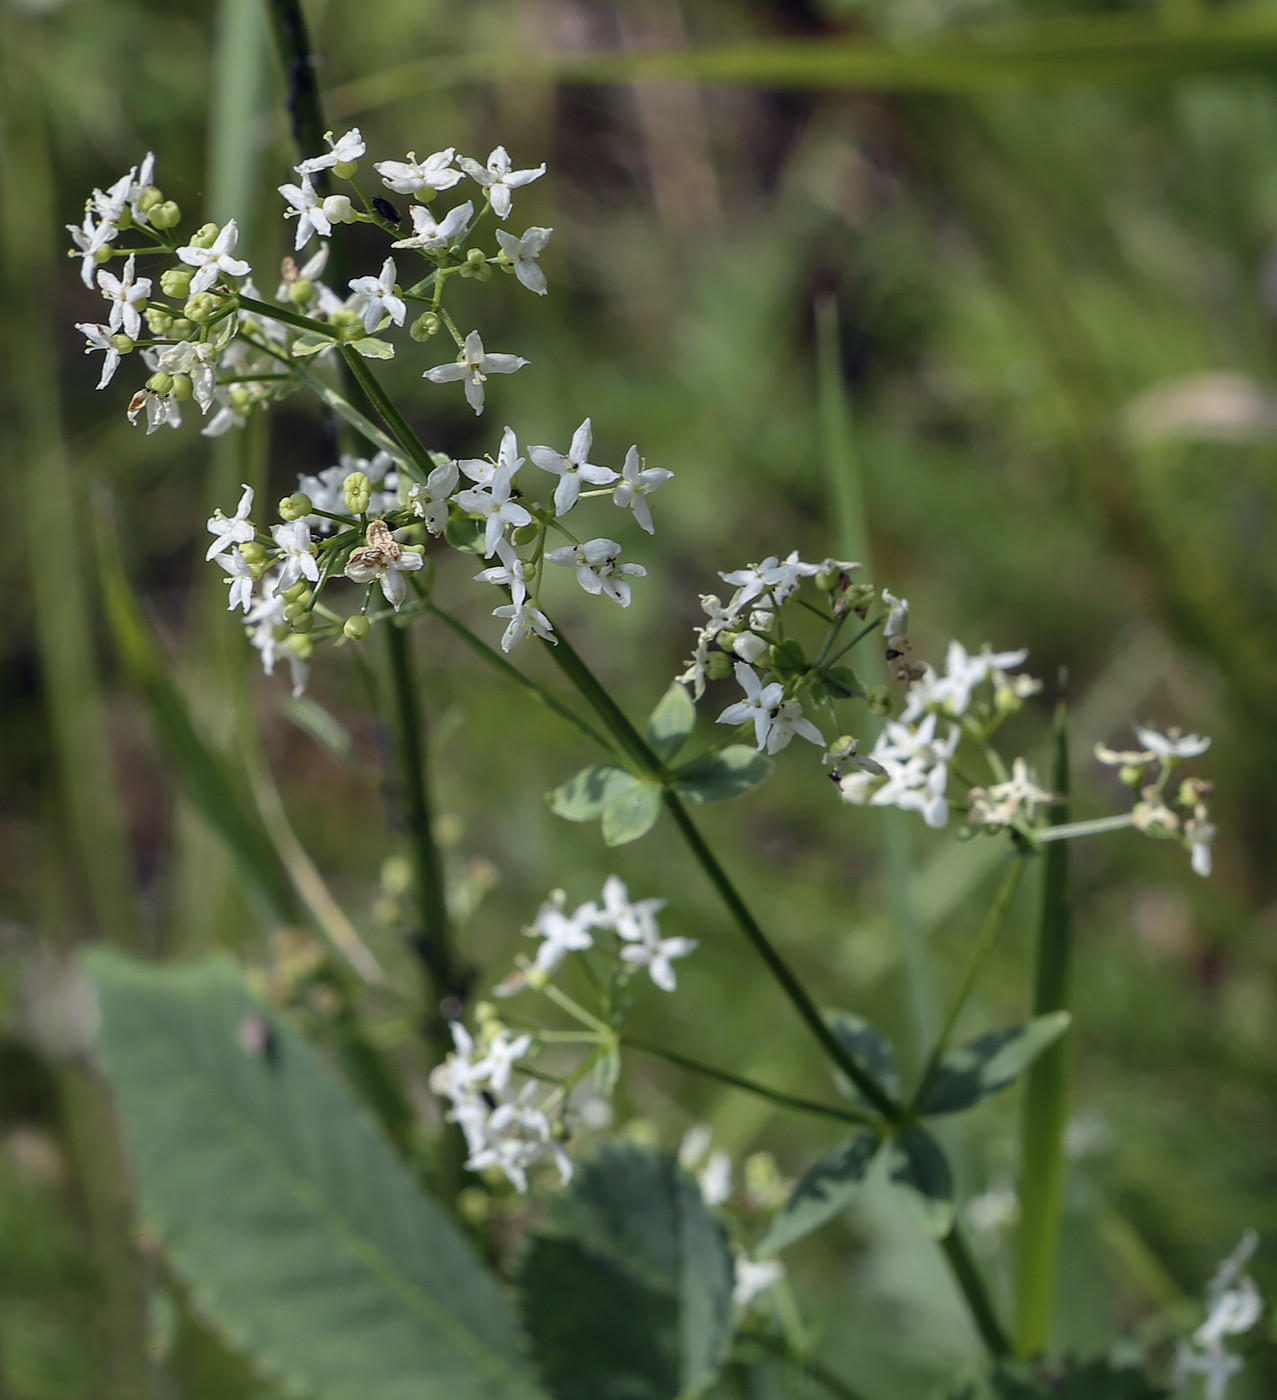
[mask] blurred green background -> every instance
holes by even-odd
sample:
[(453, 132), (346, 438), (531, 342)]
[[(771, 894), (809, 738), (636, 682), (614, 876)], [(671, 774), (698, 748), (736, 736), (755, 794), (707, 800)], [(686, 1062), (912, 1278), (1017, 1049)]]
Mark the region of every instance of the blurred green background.
[[(676, 674), (716, 571), (795, 548), (817, 559), (864, 539), (870, 578), (912, 598), (916, 655), (938, 661), (948, 639), (1032, 649), (1028, 669), (1050, 680), (1068, 668), (1080, 817), (1117, 809), (1125, 794), (1087, 755), (1133, 718), (1208, 732), (1219, 836), (1213, 878), (1196, 881), (1179, 851), (1124, 834), (1076, 848), (1077, 1095), (1058, 1346), (1095, 1353), (1126, 1336), (1160, 1346), (1246, 1225), (1263, 1234), (1256, 1274), (1276, 1282), (1277, 892), (1270, 851), (1277, 804), (1277, 558), (1271, 545), (1277, 466), (1277, 107), (1271, 37), (1232, 72), (1190, 26), (1270, 20), (1270, 7), (963, 1), (483, 0), (308, 5), (331, 124), (360, 124), (375, 158), (508, 144), (517, 166), (549, 161), (550, 175), (517, 197), (515, 223), (552, 226), (549, 297), (464, 285), (453, 313), (532, 366), (490, 386), (484, 418), (418, 376), (447, 351), (404, 352), (384, 376), (429, 444), (460, 456), (493, 451), (506, 421), (528, 442), (562, 443), (588, 413), (605, 463), (634, 443), (676, 477), (655, 499), (656, 538), (621, 528), (622, 544), (650, 570), (626, 614), (562, 585), (556, 615), (638, 717)], [(107, 636), (98, 558), (110, 533), (206, 738), (248, 772), (279, 833), (275, 801), (347, 917), (411, 993), (395, 892), (399, 838), (383, 774), (386, 740), (351, 648), (317, 657), (308, 706), (289, 705), (284, 678), (262, 679), (202, 555), (205, 516), (253, 479), (271, 500), (336, 459), (324, 420), (299, 395), (217, 446), (187, 427), (146, 437), (124, 419), (132, 365), (100, 396), (73, 323), (100, 314), (63, 250), (86, 195), (155, 150), (158, 182), (190, 218), (238, 216), (263, 290), (291, 242), (275, 191), (293, 164), (277, 63), (257, 0), (194, 8), (127, 0), (3, 0), (3, 495), (0, 766), (0, 1396), (21, 1400), (269, 1395), (211, 1334), (132, 1218), (108, 1103), (81, 1052), (87, 1014), (64, 970), (70, 948), (101, 937), (161, 958), (226, 947), (263, 968), (276, 922), (185, 793)], [(664, 927), (702, 939), (673, 997), (641, 992), (634, 1025), (686, 1052), (798, 1091), (828, 1091), (804, 1037), (669, 831), (617, 851), (547, 813), (542, 795), (594, 756), (571, 730), (500, 682), (435, 623), (413, 631), (458, 899), (492, 888), (467, 925), (464, 947), (481, 991), (505, 975), (533, 909), (553, 886), (586, 900), (615, 869), (637, 896), (667, 896)], [(763, 919), (824, 1001), (873, 1016), (913, 1058), (990, 898), (1002, 848), (839, 806), (812, 750), (786, 752), (770, 785), (703, 823)], [(936, 1253), (874, 1197), (791, 1256), (794, 1291), (828, 1362), (872, 1397), (916, 1397), (980, 1353)], [(737, 1160), (766, 1149), (791, 1176), (833, 1141), (823, 1128), (632, 1055), (619, 1107), (668, 1143), (702, 1120)], [(847, 34), (933, 55), (927, 77), (801, 84), (776, 44)], [(591, 53), (757, 44), (746, 82), (587, 80)], [(1011, 1094), (980, 1110), (949, 1140), (968, 1198), (1004, 1188), (1015, 1174), (1015, 1102)], [(966, 1022), (973, 1032), (1026, 1013), (1032, 880)], [(442, 553), (438, 596), (492, 642), (499, 633), (466, 557)], [(1108, 72), (1102, 38), (1129, 22), (1170, 42), (1168, 66)], [(1009, 46), (1002, 81), (971, 80), (972, 51), (944, 47), (970, 24)], [(390, 1008), (362, 1006), (418, 1099), (423, 1069)], [(1045, 81), (1021, 44), (1028, 24), (1075, 43), (1071, 67)], [(968, 1219), (995, 1287), (1006, 1289), (1014, 1232)], [(1047, 704), (1018, 715), (1007, 738), (1044, 770)], [(837, 387), (818, 376), (817, 306), (837, 317)], [(350, 274), (375, 270), (383, 252), (355, 231)], [(1234, 1394), (1269, 1395), (1277, 1379), (1252, 1368)], [(729, 687), (717, 686), (702, 705), (706, 730)], [(857, 509), (837, 525), (838, 482)], [(552, 685), (541, 656), (513, 657)]]

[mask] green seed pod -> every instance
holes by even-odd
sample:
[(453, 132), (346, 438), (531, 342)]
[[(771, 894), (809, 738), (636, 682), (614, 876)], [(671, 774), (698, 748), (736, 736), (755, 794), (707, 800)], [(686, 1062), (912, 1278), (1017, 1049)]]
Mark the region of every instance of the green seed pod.
[(243, 385), (230, 387), (228, 396), (230, 405), (237, 413), (245, 413), (252, 407), (253, 401), (252, 391)]
[(344, 635), (354, 641), (364, 641), (371, 632), (371, 624), (366, 616), (360, 615), (354, 615), (346, 619), (343, 628)]
[(366, 474), (360, 471), (350, 473), (343, 483), (343, 498), (347, 511), (354, 515), (366, 512), (371, 501), (372, 489), (370, 480)]
[(111, 341), (112, 346), (122, 354), (131, 352), (135, 347), (135, 341), (125, 333), (121, 332), (112, 336)]
[(95, 263), (103, 264), (109, 262), (113, 256), (113, 252), (109, 244), (105, 244), (99, 247), (93, 255)]
[(183, 309), (185, 317), (198, 324), (204, 324), (218, 307), (218, 300), (212, 294), (205, 292), (196, 295), (188, 299)]
[(409, 333), (412, 339), (419, 342), (424, 342), (436, 334), (441, 328), (441, 321), (438, 315), (431, 311), (426, 311), (409, 326)]
[(172, 385), (170, 391), (171, 396), (178, 402), (184, 402), (190, 399), (193, 393), (193, 383), (190, 376), (182, 373), (172, 376)]
[(221, 231), (217, 224), (210, 222), (205, 224), (191, 237), (190, 246), (205, 249), (211, 248)]
[(418, 201), (424, 204), (428, 204), (436, 198), (438, 191), (431, 187), (426, 186), (414, 192), (414, 198)]
[(160, 395), (166, 395), (173, 389), (174, 377), (163, 371), (157, 371), (148, 378), (145, 387)]
[(190, 283), (193, 275), (193, 269), (183, 266), (168, 269), (161, 274), (160, 283), (163, 293), (168, 296), (186, 298), (189, 294)]
[(295, 521), (310, 514), (313, 509), (313, 504), (309, 496), (302, 492), (296, 492), (281, 499), (278, 504), (278, 512), (282, 520), (289, 522)]
[(472, 268), (477, 270), (480, 267), (486, 265), (486, 256), (479, 248), (471, 248), (466, 255), (466, 262)]
[(152, 226), (160, 230), (167, 230), (175, 227), (180, 222), (181, 216), (180, 208), (174, 201), (168, 200), (156, 206), (149, 211), (149, 219)]
[(299, 599), (286, 605), (284, 609), (284, 617), (290, 624), (298, 618), (307, 613), (307, 607), (305, 603)]
[(1119, 778), (1123, 783), (1132, 788), (1139, 788), (1142, 784), (1145, 770), (1143, 766), (1137, 765), (1123, 765), (1119, 770)]
[(831, 592), (837, 588), (840, 575), (833, 571), (823, 570), (815, 575), (815, 584), (820, 591)]
[(879, 684), (871, 687), (866, 698), (867, 704), (871, 714), (880, 717), (884, 717), (890, 714), (892, 708), (890, 691), (886, 685)]
[(288, 299), (299, 307), (306, 306), (314, 296), (314, 285), (310, 280), (298, 278), (288, 286)]
[(360, 315), (352, 309), (343, 307), (335, 310), (329, 315), (329, 321), (333, 326), (346, 327), (362, 323)]
[(307, 634), (314, 628), (314, 615), (309, 611), (303, 610), (289, 621), (294, 633)]

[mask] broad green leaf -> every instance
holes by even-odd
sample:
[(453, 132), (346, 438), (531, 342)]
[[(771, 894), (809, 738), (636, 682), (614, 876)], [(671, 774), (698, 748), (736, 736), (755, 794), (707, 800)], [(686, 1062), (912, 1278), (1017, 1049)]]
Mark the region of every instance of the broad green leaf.
[(657, 784), (624, 772), (624, 781), (616, 780), (611, 784), (611, 790), (602, 815), (602, 832), (605, 842), (610, 846), (616, 846), (634, 841), (643, 835), (653, 826), (660, 814), (662, 795), (662, 788)]
[(756, 1249), (759, 1254), (768, 1255), (778, 1252), (827, 1221), (846, 1206), (867, 1175), (881, 1145), (881, 1139), (873, 1132), (862, 1132), (854, 1136), (840, 1148), (808, 1170), (797, 1183), (786, 1204)]
[[(892, 1045), (881, 1032), (868, 1021), (852, 1013), (840, 1010), (826, 1011), (826, 1019), (837, 1037), (851, 1055), (879, 1084), (893, 1098), (899, 1095), (900, 1085), (898, 1068)], [(859, 1099), (858, 1093), (844, 1075), (835, 1070), (835, 1077), (840, 1087), (849, 1097)]]
[(392, 343), (373, 337), (362, 337), (349, 343), (352, 347), (362, 358), (372, 359), (392, 359), (395, 354), (395, 348)]
[(696, 715), (694, 703), (683, 685), (674, 681), (653, 711), (647, 723), (646, 734), (648, 743), (663, 761), (670, 761), (683, 746), (694, 727)]
[(459, 512), (455, 513), (450, 512), (449, 518), (444, 530), (444, 536), (448, 543), (458, 550), (478, 555), (483, 555), (485, 544), (485, 532), (483, 522)]
[(548, 794), (546, 799), (553, 813), (568, 820), (581, 822), (601, 818), (612, 797), (626, 791), (626, 781), (634, 777), (627, 770), (611, 765), (594, 765), (580, 771), (566, 783)]
[(324, 336), (312, 333), (302, 333), (291, 346), (291, 352), (294, 356), (307, 357), (314, 355), (321, 351), (332, 347), (336, 342), (334, 338)]
[(422, 1191), (358, 1106), (308, 1045), (248, 993), (239, 972), (225, 960), (165, 969), (99, 950), (84, 959), (98, 992), (103, 1021), (96, 1046), (117, 1100), (137, 1181), (143, 1217), (206, 1314), (235, 1346), (292, 1389), (323, 1400), (533, 1400), (540, 1393), (523, 1368), (515, 1325), (499, 1288), (444, 1213)]
[(988, 1033), (947, 1054), (931, 1076), (919, 1099), (920, 1109), (927, 1114), (946, 1114), (964, 1110), (1013, 1083), (1042, 1051), (1060, 1037), (1068, 1028), (1071, 1018), (1066, 1010), (1038, 1016), (1025, 1024)]
[(733, 1265), (722, 1226), (704, 1205), (697, 1184), (668, 1156), (635, 1144), (606, 1144), (578, 1168), (570, 1188), (552, 1199), (548, 1231), (533, 1238), (518, 1279), (523, 1317), (535, 1362), (555, 1400), (670, 1400), (708, 1386), (725, 1359), (731, 1342)]
[(892, 1184), (901, 1191), (910, 1207), (928, 1232), (938, 1239), (947, 1234), (954, 1221), (953, 1180), (947, 1159), (937, 1140), (922, 1126), (913, 1126), (892, 1140), (889, 1151), (888, 1172)]
[(771, 775), (774, 765), (770, 758), (745, 745), (732, 745), (719, 752), (692, 760), (675, 774), (675, 790), (690, 801), (701, 803), (725, 802), (749, 792)]

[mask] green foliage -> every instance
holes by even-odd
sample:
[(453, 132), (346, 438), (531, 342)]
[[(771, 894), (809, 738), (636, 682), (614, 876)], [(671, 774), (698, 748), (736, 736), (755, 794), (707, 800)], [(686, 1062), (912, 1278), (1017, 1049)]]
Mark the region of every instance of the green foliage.
[(116, 1095), (138, 1180), (142, 1212), (201, 1309), (236, 1346), (286, 1382), (325, 1400), (506, 1400), (538, 1393), (522, 1367), (514, 1323), (495, 1284), (438, 1206), (426, 1198), (353, 1100), (303, 1041), (249, 995), (238, 972), (222, 961), (162, 970), (99, 951), (84, 959), (101, 1001), (102, 1024), (97, 1047)]
[(547, 795), (547, 801), (555, 814), (572, 821), (585, 821), (601, 818), (604, 839), (609, 846), (625, 844), (644, 835), (656, 821), (660, 810), (661, 790), (659, 786), (618, 767), (607, 765), (594, 765), (578, 773), (565, 784)]
[[(899, 1071), (893, 1047), (888, 1039), (874, 1026), (863, 1018), (842, 1010), (832, 1010), (825, 1014), (835, 1034), (854, 1059), (892, 1097), (898, 1096), (900, 1089)], [(842, 1075), (835, 1074), (839, 1085), (849, 1097), (858, 1098), (858, 1094)]]
[(1021, 1025), (987, 1033), (948, 1053), (932, 1073), (919, 1096), (919, 1109), (926, 1114), (947, 1114), (967, 1109), (1013, 1083), (1042, 1052), (1065, 1032), (1072, 1020), (1069, 1011), (1059, 1011), (1039, 1016)]
[(352, 349), (364, 358), (384, 360), (393, 358), (395, 354), (395, 348), (392, 343), (373, 337), (362, 337), (350, 343)]
[(900, 1191), (912, 1211), (927, 1231), (937, 1238), (943, 1237), (953, 1225), (955, 1211), (952, 1173), (944, 1151), (931, 1133), (921, 1126), (915, 1125), (892, 1139), (889, 1150), (888, 1171), (891, 1184)]
[(1040, 1370), (1012, 1364), (1001, 1365), (986, 1378), (965, 1380), (952, 1387), (943, 1400), (1159, 1400), (1169, 1394), (1164, 1389), (1151, 1385), (1140, 1370), (1116, 1365), (1102, 1358), (1081, 1363), (1070, 1363), (1062, 1373), (1047, 1375)]
[(676, 756), (693, 730), (696, 717), (695, 706), (685, 686), (675, 680), (670, 686), (649, 717), (646, 728), (647, 742), (663, 761), (667, 762)]
[(778, 1252), (826, 1222), (846, 1206), (866, 1177), (881, 1145), (881, 1139), (873, 1132), (861, 1132), (806, 1172), (798, 1182), (785, 1205), (758, 1247), (758, 1253), (769, 1255)]
[(745, 745), (731, 745), (719, 752), (695, 758), (675, 773), (675, 790), (688, 800), (699, 803), (714, 803), (725, 802), (744, 795), (765, 781), (774, 769), (774, 760)]
[(726, 1358), (731, 1339), (733, 1266), (722, 1227), (705, 1206), (695, 1181), (667, 1155), (631, 1144), (605, 1145), (580, 1166), (570, 1188), (553, 1199), (548, 1230), (533, 1238), (519, 1273), (522, 1313), (536, 1363), (555, 1400), (667, 1400), (708, 1386)]

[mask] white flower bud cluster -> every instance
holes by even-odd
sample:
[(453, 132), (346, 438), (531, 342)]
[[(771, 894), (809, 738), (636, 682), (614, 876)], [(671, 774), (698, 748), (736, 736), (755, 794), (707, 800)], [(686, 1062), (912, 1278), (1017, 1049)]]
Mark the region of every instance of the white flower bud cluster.
[(1194, 1376), (1203, 1378), (1206, 1400), (1225, 1400), (1232, 1380), (1245, 1366), (1244, 1358), (1226, 1347), (1226, 1339), (1250, 1333), (1264, 1313), (1264, 1303), (1254, 1279), (1244, 1270), (1259, 1241), (1255, 1230), (1247, 1230), (1233, 1253), (1222, 1262), (1207, 1288), (1208, 1316), (1188, 1340), (1179, 1343), (1171, 1385), (1177, 1393), (1187, 1389)]

